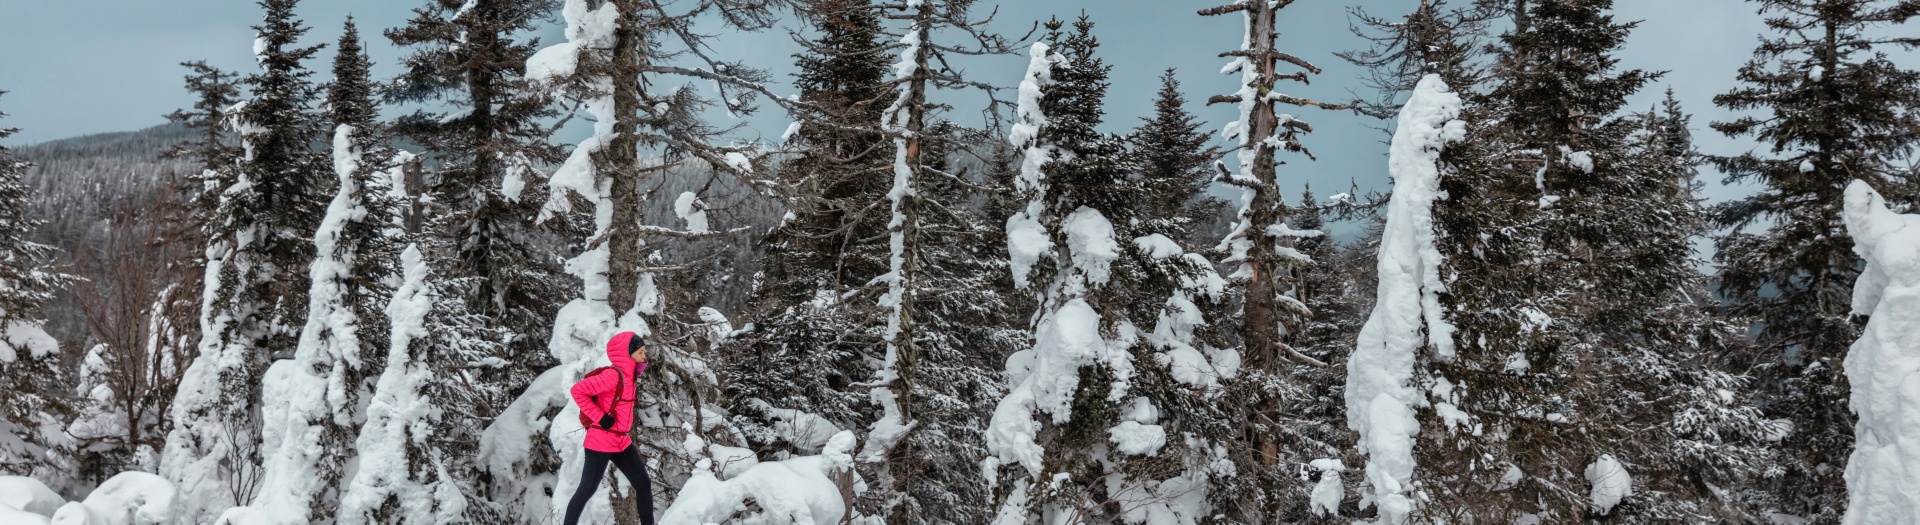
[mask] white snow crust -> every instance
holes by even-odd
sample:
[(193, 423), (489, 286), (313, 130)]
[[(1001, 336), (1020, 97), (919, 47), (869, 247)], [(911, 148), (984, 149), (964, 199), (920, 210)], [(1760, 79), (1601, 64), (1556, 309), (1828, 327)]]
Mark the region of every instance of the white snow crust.
[(1849, 406), (1858, 417), (1855, 426), (1855, 445), (1844, 471), (1849, 500), (1843, 522), (1848, 525), (1920, 523), (1920, 431), (1920, 216), (1895, 213), (1869, 184), (1856, 180), (1846, 190), (1844, 213), (1845, 226), (1855, 242), (1855, 252), (1865, 260), (1865, 269), (1855, 284), (1852, 300), (1853, 313), (1871, 316), (1860, 338), (1851, 347), (1843, 364), (1851, 389)]
[(1431, 205), (1440, 198), (1438, 157), (1445, 144), (1464, 138), (1466, 124), (1458, 119), (1462, 101), (1434, 74), (1421, 79), (1400, 114), (1390, 150), (1389, 169), (1395, 183), (1378, 256), (1378, 300), (1362, 331), (1350, 360), (1345, 396), (1349, 427), (1359, 433), (1358, 449), (1369, 457), (1365, 469), (1370, 499), (1380, 507), (1379, 524), (1403, 524), (1415, 503), (1408, 492), (1413, 469), (1413, 437), (1419, 429), (1412, 408), (1425, 405), (1426, 399), (1413, 385), (1416, 355), (1423, 346), (1430, 346), (1440, 359), (1452, 355), (1451, 327), (1443, 317), (1437, 294), (1444, 289), (1440, 274), (1443, 261), (1435, 245)]

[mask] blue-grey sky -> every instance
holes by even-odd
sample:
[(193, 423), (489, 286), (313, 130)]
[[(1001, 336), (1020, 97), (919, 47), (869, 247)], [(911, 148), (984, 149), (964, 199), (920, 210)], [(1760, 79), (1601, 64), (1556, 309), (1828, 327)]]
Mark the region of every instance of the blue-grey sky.
[[(0, 91), (0, 111), (11, 114), (0, 125), (24, 129), (6, 143), (20, 145), (92, 133), (132, 130), (162, 123), (162, 115), (191, 102), (181, 87), (179, 61), (202, 59), (231, 70), (252, 71), (252, 25), (259, 21), (259, 7), (246, 0), (0, 0)], [(1238, 77), (1221, 75), (1218, 53), (1240, 44), (1239, 17), (1198, 17), (1194, 12), (1219, 0), (1000, 0), (997, 24), (1006, 33), (1021, 35), (1036, 21), (1056, 14), (1066, 19), (1085, 10), (1094, 16), (1106, 59), (1114, 68), (1109, 103), (1109, 131), (1122, 132), (1148, 113), (1161, 70), (1176, 66), (1193, 108), (1216, 127), (1234, 117), (1231, 107), (1201, 108), (1208, 95), (1233, 91)], [(1703, 149), (1719, 153), (1745, 151), (1752, 143), (1724, 138), (1706, 128), (1707, 123), (1731, 116), (1711, 105), (1711, 97), (1732, 87), (1735, 70), (1749, 58), (1763, 26), (1754, 3), (1738, 0), (1619, 0), (1618, 18), (1644, 21), (1621, 56), (1624, 67), (1671, 71), (1666, 77), (1633, 100), (1636, 108), (1650, 107), (1670, 85), (1695, 117), (1695, 131)], [(1282, 11), (1282, 48), (1326, 68), (1310, 85), (1286, 88), (1291, 92), (1323, 100), (1347, 99), (1349, 90), (1361, 89), (1360, 72), (1332, 55), (1365, 45), (1349, 32), (1348, 6), (1360, 5), (1377, 14), (1396, 14), (1411, 9), (1417, 0), (1304, 0)], [(1374, 129), (1380, 122), (1346, 113), (1302, 109), (1297, 116), (1316, 125), (1317, 132), (1305, 141), (1321, 160), (1294, 159), (1282, 172), (1291, 189), (1308, 180), (1324, 195), (1344, 190), (1355, 180), (1363, 191), (1386, 190), (1384, 135)], [(377, 75), (392, 76), (400, 54), (378, 32), (404, 23), (417, 0), (307, 0), (298, 11), (312, 28), (307, 43), (332, 43), (338, 36), (342, 20), (353, 14), (370, 41)], [(784, 83), (790, 75), (793, 46), (784, 30), (718, 39), (716, 51), (772, 69)], [(1025, 57), (1013, 56), (967, 61), (972, 77), (1005, 86), (1016, 85), (1024, 69)], [(749, 122), (749, 133), (777, 139), (787, 121), (770, 108)], [(957, 97), (957, 119), (978, 114), (978, 96)], [(1720, 200), (1741, 193), (1740, 189), (1715, 186), (1708, 197)], [(324, 81), (330, 50), (316, 58), (317, 80)], [(557, 27), (542, 32), (546, 43), (559, 39)]]

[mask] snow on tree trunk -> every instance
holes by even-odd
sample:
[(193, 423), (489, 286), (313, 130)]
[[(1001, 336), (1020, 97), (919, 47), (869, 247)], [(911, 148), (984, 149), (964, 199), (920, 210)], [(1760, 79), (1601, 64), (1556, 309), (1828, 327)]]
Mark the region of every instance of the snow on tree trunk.
[[(1066, 325), (1065, 334), (1077, 339), (1054, 345), (1046, 340), (1036, 341), (1034, 348), (1017, 352), (1006, 360), (1010, 389), (995, 410), (985, 434), (987, 449), (992, 455), (981, 466), (991, 484), (1002, 466), (1010, 463), (1023, 467), (1029, 476), (1017, 479), (1010, 495), (996, 513), (995, 525), (1025, 523), (1032, 477), (1040, 476), (1045, 450), (1036, 442), (1041, 423), (1033, 417), (1036, 410), (1051, 412), (1055, 421), (1065, 421), (1071, 412), (1059, 409), (1063, 395), (1070, 402), (1079, 366), (1086, 351), (1080, 339), (1088, 329), (1098, 336), (1098, 314), (1080, 300), (1040, 320), (1037, 333), (1060, 334), (1064, 331), (1053, 327)], [(1020, 121), (1012, 127), (1009, 140), (1016, 147), (1025, 148), (1014, 188), (1031, 196), (1028, 205), (1008, 219), (1007, 231), (1012, 275), (1018, 288), (1028, 288), (1031, 269), (1042, 257), (1052, 256), (1053, 243), (1041, 220), (1046, 189), (1043, 165), (1054, 155), (1051, 147), (1038, 142), (1040, 131), (1047, 123), (1041, 104), (1045, 88), (1052, 83), (1052, 67), (1065, 58), (1053, 53), (1044, 42), (1031, 46), (1029, 67), (1019, 88), (1017, 109)], [(1066, 392), (1058, 392), (1064, 379)]]
[(1625, 498), (1633, 493), (1631, 476), (1623, 465), (1610, 454), (1602, 454), (1596, 461), (1585, 469), (1584, 473), (1591, 486), (1590, 495), (1591, 503), (1599, 515), (1606, 515)]
[(336, 131), (333, 147), (338, 190), (313, 238), (318, 256), (311, 264), (308, 317), (293, 358), (274, 363), (262, 381), (263, 475), (255, 506), (267, 510), (274, 523), (296, 524), (317, 521), (336, 512), (332, 502), (325, 499), (342, 479), (343, 471), (355, 452), (347, 439), (355, 423), (358, 385), (348, 384), (349, 369), (361, 367), (358, 319), (352, 305), (353, 269), (357, 255), (354, 243), (341, 241), (349, 223), (366, 220), (367, 210), (360, 200), (360, 181), (356, 174), (363, 164), (362, 152), (355, 144), (355, 128), (342, 125)]
[(1913, 440), (1920, 432), (1920, 354), (1920, 215), (1898, 214), (1888, 208), (1884, 199), (1866, 182), (1854, 180), (1846, 190), (1844, 214), (1846, 228), (1855, 241), (1855, 250), (1865, 261), (1865, 268), (1853, 290), (1852, 313), (1871, 316), (1859, 340), (1852, 344), (1844, 362), (1851, 390), (1850, 408), (1859, 417), (1855, 425), (1855, 446), (1844, 470), (1849, 499), (1843, 523), (1850, 525), (1920, 523), (1920, 444)]
[[(649, 275), (642, 275), (634, 310), (618, 315), (610, 302), (613, 249), (609, 234), (614, 229), (615, 205), (612, 176), (635, 176), (631, 174), (600, 173), (594, 158), (615, 143), (617, 117), (612, 80), (602, 75), (591, 79), (602, 95), (583, 102), (595, 122), (593, 135), (582, 141), (549, 179), (551, 198), (540, 214), (542, 220), (573, 211), (570, 199), (575, 195), (592, 203), (595, 228), (589, 249), (565, 263), (565, 270), (582, 281), (582, 293), (558, 311), (548, 350), (560, 364), (543, 373), (490, 425), (482, 439), (481, 452), (496, 479), (536, 479), (519, 485), (504, 503), (508, 511), (541, 523), (540, 516), (560, 516), (580, 477), (585, 454), (581, 439), (585, 431), (577, 419), (578, 408), (570, 402), (568, 389), (592, 368), (608, 365), (603, 346), (623, 326), (644, 336), (651, 333), (641, 315), (658, 303)], [(611, 51), (621, 14), (613, 1), (591, 10), (585, 0), (568, 0), (564, 8), (567, 41), (541, 50), (528, 60), (529, 79), (554, 83), (579, 73), (582, 55)], [(608, 491), (598, 491), (581, 518), (586, 523), (613, 523)], [(533, 446), (549, 446), (562, 461), (557, 473), (529, 471)]]
[[(894, 135), (895, 156), (891, 186), (887, 195), (891, 208), (889, 231), (889, 273), (875, 279), (888, 285), (887, 291), (879, 300), (879, 305), (887, 311), (887, 323), (883, 336), (886, 340), (886, 351), (869, 396), (883, 411), (882, 417), (872, 425), (867, 441), (858, 457), (863, 462), (880, 462), (916, 424), (902, 407), (901, 399), (912, 390), (901, 373), (902, 353), (912, 353), (913, 335), (908, 315), (913, 272), (908, 234), (918, 226), (909, 217), (915, 191), (913, 184), (922, 146), (918, 131), (922, 117), (920, 105), (924, 96), (925, 81), (919, 78), (919, 69), (926, 58), (924, 44), (929, 30), (923, 18), (916, 20), (902, 39), (901, 59), (894, 67), (895, 79), (901, 81), (896, 99), (883, 115), (882, 128)], [(924, 4), (915, 4), (925, 10)]]
[(1020, 121), (1012, 126), (1009, 140), (1015, 147), (1024, 148), (1019, 172), (1014, 181), (1016, 190), (1030, 194), (1029, 205), (1009, 218), (1007, 227), (1010, 269), (1017, 288), (1027, 289), (1032, 268), (1042, 257), (1051, 254), (1053, 243), (1040, 220), (1045, 204), (1046, 184), (1043, 166), (1054, 156), (1053, 148), (1038, 142), (1038, 134), (1048, 122), (1041, 105), (1045, 88), (1052, 83), (1052, 66), (1065, 58), (1051, 52), (1045, 43), (1037, 43), (1031, 48), (1029, 66), (1018, 91), (1017, 110)]
[[(595, 347), (615, 334), (616, 317), (608, 301), (610, 286), (608, 275), (611, 251), (604, 240), (564, 264), (566, 271), (583, 281), (581, 294), (559, 310), (548, 350), (561, 364), (541, 374), (487, 430), (482, 439), (482, 452), (496, 478), (509, 479), (539, 477), (546, 483), (524, 483), (504, 502), (509, 510), (527, 516), (559, 516), (580, 475), (583, 450), (578, 441), (584, 430), (579, 424), (566, 390), (599, 360), (605, 361), (604, 353)], [(594, 134), (581, 142), (549, 180), (553, 195), (541, 214), (543, 219), (571, 210), (570, 195), (577, 195), (594, 204), (595, 238), (603, 237), (612, 227), (613, 207), (607, 179), (596, 172), (592, 157), (613, 139), (614, 114), (611, 96), (587, 101), (586, 108), (595, 119)], [(541, 81), (575, 73), (580, 53), (610, 47), (614, 20), (618, 17), (617, 8), (610, 2), (589, 10), (584, 0), (568, 0), (564, 10), (568, 41), (544, 49), (528, 60), (529, 77)], [(527, 471), (532, 446), (545, 445), (557, 452), (563, 463), (558, 474)], [(597, 496), (582, 519), (592, 522), (611, 522), (611, 512), (605, 496)], [(562, 413), (549, 419), (546, 413), (557, 407)], [(542, 486), (550, 483), (552, 499)]]
[(1419, 428), (1412, 409), (1427, 405), (1426, 396), (1414, 387), (1417, 357), (1422, 346), (1430, 346), (1441, 359), (1452, 354), (1452, 327), (1443, 317), (1438, 295), (1445, 288), (1440, 273), (1443, 261), (1436, 247), (1432, 204), (1441, 197), (1439, 156), (1445, 144), (1465, 138), (1466, 124), (1458, 119), (1462, 100), (1436, 75), (1428, 75), (1419, 82), (1400, 114), (1390, 148), (1389, 167), (1394, 186), (1378, 254), (1378, 298), (1349, 361), (1346, 395), (1348, 425), (1359, 434), (1358, 449), (1369, 457), (1364, 470), (1371, 498), (1379, 507), (1379, 524), (1402, 524), (1413, 509), (1415, 499), (1409, 491), (1414, 468), (1413, 437)]
[[(61, 525), (156, 525), (175, 523), (176, 512), (180, 497), (172, 484), (160, 476), (142, 472), (123, 472), (110, 478), (92, 491), (83, 501), (68, 502), (53, 513), (51, 523)], [(178, 523), (190, 523), (183, 519)]]

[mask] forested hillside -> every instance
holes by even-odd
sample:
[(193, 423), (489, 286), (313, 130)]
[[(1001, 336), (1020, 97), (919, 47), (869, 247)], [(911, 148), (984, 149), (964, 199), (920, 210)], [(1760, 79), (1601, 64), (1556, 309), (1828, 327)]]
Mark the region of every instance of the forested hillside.
[[(1115, 116), (1116, 38), (1190, 38), (1191, 34), (1116, 34), (1103, 22), (1129, 8), (1119, 1), (1010, 30), (984, 0), (421, 0), (406, 21), (303, 20), (298, 0), (258, 0), (251, 62), (233, 72), (199, 61), (181, 64), (189, 104), (152, 129), (0, 150), (0, 522), (39, 524), (667, 524), (1048, 525), (1705, 523), (1891, 525), (1920, 524), (1920, 151), (1920, 65), (1911, 61), (1920, 0), (1752, 0), (1768, 29), (1719, 97), (1685, 101), (1623, 55), (1639, 24), (1618, 17), (1614, 0), (1450, 0), (1354, 5), (1344, 19), (1307, 18), (1291, 0), (1194, 5), (1191, 16), (1232, 39), (1165, 70), (1143, 119)], [(1327, 122), (1359, 122), (1387, 130), (1386, 188), (1311, 188)], [(786, 31), (799, 50), (787, 58), (737, 53), (730, 37)], [(1348, 50), (1282, 37), (1303, 27), (1346, 23), (1366, 46)], [(1702, 197), (1717, 175), (1752, 191), (1722, 202)], [(1358, 80), (1325, 74), (1334, 59), (1368, 72)], [(1742, 147), (1708, 152), (1698, 139), (1712, 132)], [(1351, 97), (1308, 96), (1313, 84), (1339, 83)], [(989, 82), (980, 67), (1018, 74), (1016, 83)], [(319, 23), (341, 27), (326, 43), (308, 34)], [(1183, 84), (1179, 67), (1221, 75)], [(1231, 120), (1208, 122), (1206, 106), (1231, 109)], [(1731, 118), (1694, 119), (1709, 104)]]

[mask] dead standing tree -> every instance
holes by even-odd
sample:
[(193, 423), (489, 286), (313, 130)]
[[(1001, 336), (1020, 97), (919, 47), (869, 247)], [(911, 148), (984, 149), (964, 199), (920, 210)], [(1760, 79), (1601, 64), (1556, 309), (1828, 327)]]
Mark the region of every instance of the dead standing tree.
[[(1314, 156), (1298, 140), (1313, 128), (1305, 122), (1276, 111), (1281, 105), (1336, 110), (1350, 109), (1351, 105), (1326, 103), (1284, 94), (1277, 87), (1284, 79), (1308, 84), (1310, 74), (1320, 74), (1322, 69), (1303, 59), (1276, 49), (1277, 13), (1293, 1), (1243, 0), (1237, 3), (1201, 10), (1202, 17), (1242, 13), (1246, 25), (1243, 48), (1219, 54), (1234, 61), (1225, 72), (1240, 72), (1244, 81), (1238, 93), (1211, 97), (1209, 104), (1238, 103), (1242, 118), (1227, 127), (1228, 136), (1239, 138), (1237, 174), (1220, 162), (1221, 182), (1240, 188), (1244, 194), (1238, 223), (1221, 247), (1231, 252), (1227, 263), (1243, 265), (1232, 274), (1246, 286), (1241, 333), (1245, 350), (1245, 387), (1250, 388), (1255, 413), (1247, 421), (1246, 438), (1264, 468), (1276, 467), (1281, 455), (1276, 435), (1281, 417), (1276, 393), (1286, 390), (1277, 383), (1284, 380), (1286, 366), (1306, 366), (1312, 364), (1288, 344), (1312, 312), (1293, 295), (1298, 270), (1310, 261), (1292, 247), (1294, 239), (1314, 233), (1296, 232), (1286, 226), (1292, 210), (1285, 204), (1277, 182), (1278, 151)], [(1290, 73), (1279, 73), (1282, 62), (1300, 69)]]

